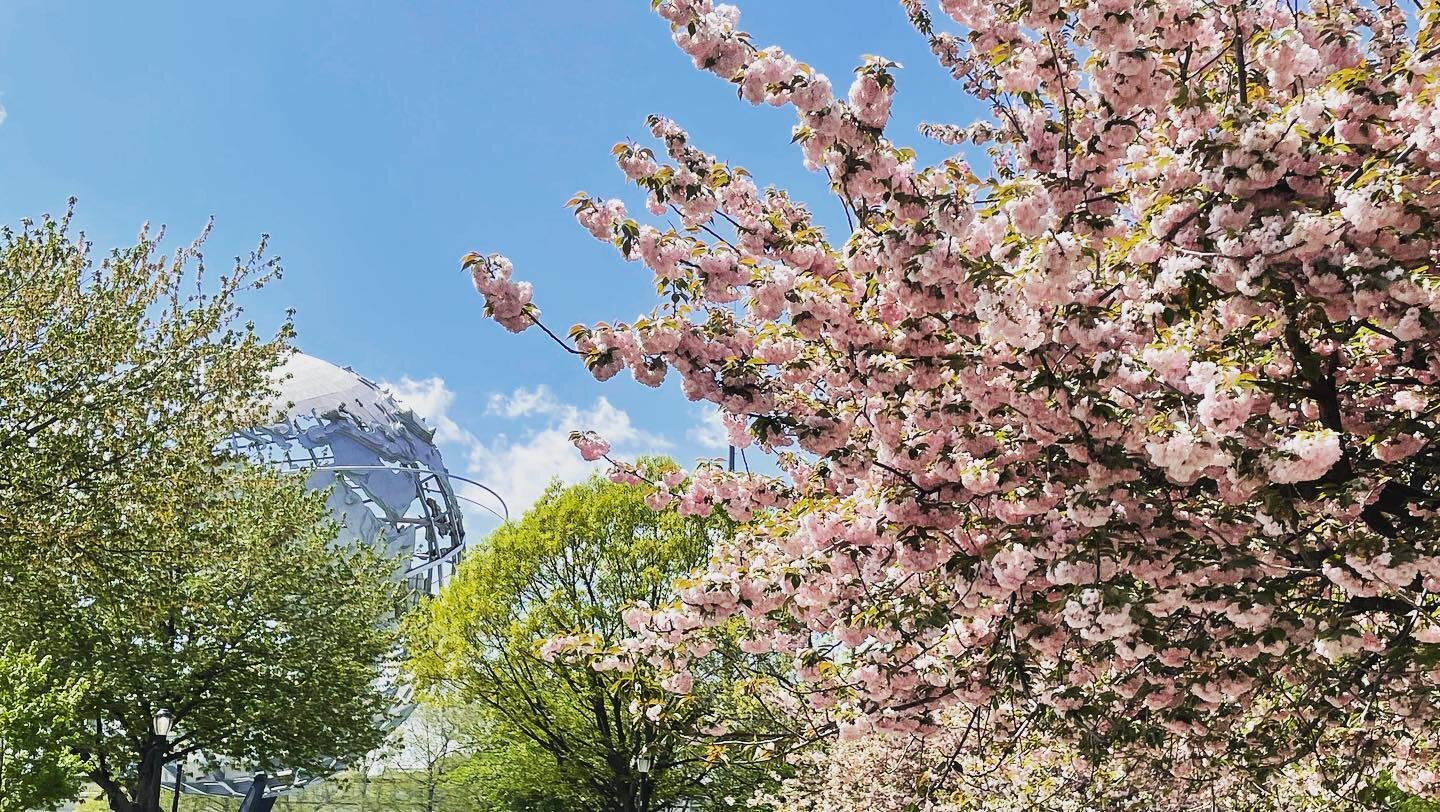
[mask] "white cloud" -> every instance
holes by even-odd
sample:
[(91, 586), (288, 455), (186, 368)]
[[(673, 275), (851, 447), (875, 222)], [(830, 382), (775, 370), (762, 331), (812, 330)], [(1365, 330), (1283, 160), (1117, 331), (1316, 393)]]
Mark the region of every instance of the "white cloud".
[(728, 449), (729, 444), (728, 433), (719, 409), (712, 407), (702, 407), (698, 424), (687, 430), (687, 437), (694, 442), (707, 449), (718, 450)]
[(501, 433), (488, 443), (479, 442), (471, 450), (468, 466), (469, 475), (492, 486), (505, 497), (512, 514), (516, 515), (530, 506), (554, 477), (568, 483), (578, 482), (603, 469), (595, 464), (583, 461), (568, 437), (575, 430), (594, 430), (609, 441), (615, 454), (627, 458), (671, 448), (669, 441), (636, 427), (628, 414), (602, 397), (586, 408), (559, 402), (543, 387), (533, 390), (518, 389), (509, 395), (493, 395), (490, 400), (492, 414), (546, 418), (543, 424), (525, 427), (513, 435)]
[(0, 125), (3, 125), (8, 115), (7, 111), (3, 105), (0, 105)]
[[(450, 469), (491, 487), (503, 497), (513, 518), (522, 514), (544, 490), (553, 477), (567, 483), (579, 482), (604, 467), (583, 460), (568, 438), (573, 430), (594, 430), (607, 439), (617, 455), (627, 458), (669, 449), (672, 445), (664, 438), (637, 427), (628, 414), (602, 396), (587, 408), (562, 402), (545, 386), (492, 394), (487, 400), (485, 416), (519, 423), (515, 429), (496, 433), (485, 441), (451, 417), (456, 396), (439, 376), (418, 380), (403, 376), (399, 383), (382, 384), (399, 400), (436, 428), (436, 442), (445, 445)], [(462, 485), (457, 493), (485, 504), (494, 504), (493, 497), (473, 485)], [(479, 509), (467, 505), (467, 514), (480, 518)]]
[(535, 414), (553, 414), (562, 408), (544, 384), (533, 389), (518, 388), (510, 394), (494, 393), (490, 395), (487, 408), (487, 414), (496, 415), (513, 418)]

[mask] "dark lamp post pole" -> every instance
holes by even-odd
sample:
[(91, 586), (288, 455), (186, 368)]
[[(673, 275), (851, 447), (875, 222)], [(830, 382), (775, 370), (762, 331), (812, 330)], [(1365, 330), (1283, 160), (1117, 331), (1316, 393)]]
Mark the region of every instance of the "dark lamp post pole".
[[(161, 709), (155, 713), (152, 722), (152, 731), (155, 736), (167, 742), (174, 726), (174, 716), (172, 712), (166, 709)], [(175, 780), (172, 795), (172, 812), (178, 812), (182, 778), (183, 764), (177, 760)]]

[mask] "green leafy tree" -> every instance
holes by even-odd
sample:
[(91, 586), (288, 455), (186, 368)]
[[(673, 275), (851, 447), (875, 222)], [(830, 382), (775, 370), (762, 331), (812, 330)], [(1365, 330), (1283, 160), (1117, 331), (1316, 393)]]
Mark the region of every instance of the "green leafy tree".
[[(379, 743), (373, 719), (385, 706), (375, 684), (381, 658), (393, 652), (393, 634), (383, 627), (397, 606), (387, 564), (367, 549), (333, 549), (335, 530), (319, 494), (306, 493), (300, 479), (258, 469), (219, 450), (228, 435), (271, 418), (276, 370), (292, 349), (289, 316), (268, 340), (242, 319), (241, 298), (278, 277), (279, 267), (259, 249), (224, 275), (207, 276), (199, 241), (168, 256), (159, 253), (158, 235), (143, 229), (137, 243), (95, 262), (85, 239), (72, 237), (68, 215), (0, 231), (0, 450), (7, 464), (0, 467), (0, 639), (26, 645), (48, 660), (61, 681), (84, 681), (77, 722), (63, 737), (116, 812), (155, 812), (164, 764), (196, 752), (247, 762), (323, 769), (331, 757), (356, 757)], [(173, 711), (178, 733), (167, 742), (151, 734), (152, 716), (161, 709)]]
[(74, 728), (82, 684), (60, 682), (50, 661), (25, 650), (6, 645), (0, 648), (0, 812), (13, 812), (52, 807), (72, 797), (78, 789), (82, 765), (65, 744), (65, 738)]
[[(306, 492), (297, 478), (234, 462), (216, 470), (214, 479), (156, 483), (129, 506), (127, 526), (110, 529), (104, 539), (110, 550), (97, 561), (75, 559), (61, 576), (40, 570), (14, 574), (16, 589), (0, 602), (4, 637), (29, 641), (70, 675), (87, 680), (82, 724), (74, 733), (90, 779), (101, 787), (116, 812), (157, 809), (163, 765), (199, 752), (252, 764), (276, 763), (306, 771), (328, 771), (331, 757), (354, 758), (377, 746), (383, 738), (373, 720), (386, 709), (386, 699), (375, 687), (381, 660), (393, 652), (393, 636), (382, 624), (396, 609), (396, 591), (389, 587), (390, 564), (363, 546), (337, 549), (322, 495)], [(173, 712), (177, 731), (167, 740), (151, 735), (153, 717), (161, 708)]]
[(1390, 774), (1382, 773), (1376, 782), (1360, 794), (1360, 803), (1367, 808), (1386, 810), (1393, 812), (1440, 812), (1440, 802), (1410, 795), (1399, 788)]
[(69, 215), (0, 228), (0, 455), (0, 557), (9, 570), (96, 550), (97, 530), (123, 522), (127, 496), (138, 484), (205, 473), (217, 438), (267, 419), (274, 383), (271, 376), (289, 351), (294, 332), (288, 316), (272, 338), (263, 339), (252, 323), (242, 323), (241, 297), (277, 279), (281, 268), (265, 254), (264, 241), (226, 275), (207, 276), (201, 248), (208, 233), (171, 255), (160, 253), (161, 232), (143, 228), (135, 244), (96, 260), (84, 235), (74, 236)]
[[(456, 766), (467, 763), (468, 754), (484, 723), (469, 703), (438, 702), (421, 705), (400, 728), (392, 732), (385, 746), (350, 764), (347, 769), (276, 799), (275, 812), (312, 812), (316, 810), (345, 810), (349, 812), (465, 812), (492, 811), (492, 806), (476, 801), (480, 796), (456, 781)], [(180, 808), (189, 812), (208, 812), (193, 796), (182, 796)]]
[[(703, 809), (714, 798), (749, 796), (764, 771), (705, 740), (698, 731), (716, 718), (739, 716), (751, 677), (738, 651), (718, 649), (693, 666), (694, 684), (684, 691), (671, 690), (642, 662), (619, 667), (605, 662), (629, 637), (621, 613), (637, 601), (655, 605), (671, 597), (672, 582), (704, 561), (717, 535), (730, 532), (723, 519), (690, 517), (652, 511), (643, 501), (649, 488), (594, 479), (569, 488), (554, 485), (520, 521), (497, 529), (464, 563), (445, 591), (411, 616), (408, 626), (414, 671), (423, 689), (457, 692), (487, 712), (492, 737), (458, 774), (457, 780), (490, 788), (484, 806), (496, 809), (653, 810), (684, 802)], [(674, 467), (668, 462), (648, 462), (652, 475)], [(556, 654), (559, 647), (584, 651), (588, 656)], [(638, 768), (637, 759), (649, 759), (648, 775)]]
[(457, 766), (468, 763), (470, 753), (484, 734), (486, 721), (473, 705), (441, 697), (421, 705), (401, 730), (404, 749), (401, 758), (411, 790), (411, 807), (426, 812), (456, 812), (486, 807), (473, 804), (455, 773)]
[(506, 727), (491, 726), (488, 737), (476, 742), (474, 750), (445, 777), (447, 805), (445, 810), (482, 809), (494, 812), (562, 812), (585, 808), (593, 793), (567, 782), (565, 774), (551, 753), (532, 740), (505, 735)]

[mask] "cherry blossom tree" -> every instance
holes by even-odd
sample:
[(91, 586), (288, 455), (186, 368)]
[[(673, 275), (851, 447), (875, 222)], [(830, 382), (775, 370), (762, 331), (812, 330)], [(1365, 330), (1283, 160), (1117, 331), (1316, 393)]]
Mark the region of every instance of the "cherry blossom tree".
[[(626, 142), (614, 150), (621, 172), (646, 193), (656, 226), (631, 217), (621, 202), (579, 195), (570, 202), (582, 227), (655, 275), (660, 304), (642, 319), (573, 327), (568, 342), (543, 325), (530, 288), (497, 253), (464, 258), (489, 314), (513, 332), (540, 325), (603, 381), (626, 369), (652, 387), (674, 370), (687, 396), (719, 408), (736, 445), (774, 453), (781, 477), (698, 467), (689, 477), (657, 483), (651, 505), (697, 515), (721, 509), (746, 527), (673, 604), (631, 619), (657, 657), (683, 655), (716, 624), (744, 618), (749, 650), (787, 655), (805, 687), (796, 701), (846, 741), (877, 731), (925, 737), (983, 730), (998, 751), (1034, 735), (1062, 744), (1091, 769), (1179, 794), (1297, 777), (1348, 799), (1383, 769), (1409, 792), (1440, 794), (1440, 444), (1440, 300), (1434, 266), (1440, 255), (1440, 4), (1426, 0), (1410, 11), (1393, 2), (1207, 0), (952, 0), (900, 2), (944, 68), (991, 112), (974, 123), (924, 125), (924, 136), (985, 149), (984, 162), (955, 157), (924, 167), (887, 127), (898, 65), (868, 56), (843, 97), (828, 78), (776, 47), (758, 47), (739, 27), (737, 9), (707, 0), (658, 0), (654, 5), (696, 67), (733, 83), (746, 101), (795, 109), (794, 138), (809, 169), (826, 175), (848, 218), (848, 234), (826, 233), (805, 204), (703, 151), (677, 123), (655, 116), (648, 124), (662, 151)], [(594, 435), (576, 435), (586, 459), (611, 459), (617, 480), (637, 476)]]
[(1196, 812), (1229, 809), (1251, 812), (1334, 812), (1338, 809), (1428, 812), (1436, 806), (1396, 791), (1384, 781), (1357, 794), (1350, 802), (1338, 804), (1313, 769), (1297, 765), (1261, 785), (1234, 772), (1204, 787), (1204, 791), (1179, 795), (1173, 785), (1136, 781), (1125, 769), (1078, 758), (1073, 745), (1039, 737), (1022, 738), (1001, 748), (987, 746), (963, 725), (922, 736), (873, 733), (807, 750), (792, 760), (795, 770), (775, 790), (757, 794), (750, 802), (757, 808), (779, 812), (1009, 812), (1092, 812), (1097, 809), (1154, 809)]

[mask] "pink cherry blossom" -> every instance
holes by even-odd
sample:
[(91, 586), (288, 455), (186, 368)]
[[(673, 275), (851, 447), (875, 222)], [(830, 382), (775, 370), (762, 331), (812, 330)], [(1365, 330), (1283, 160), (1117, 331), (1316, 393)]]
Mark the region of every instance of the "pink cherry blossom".
[[(833, 193), (845, 225), (704, 150), (676, 121), (651, 117), (652, 147), (618, 145), (620, 172), (665, 220), (633, 221), (620, 206), (583, 195), (571, 201), (582, 227), (652, 274), (661, 299), (637, 320), (574, 327), (567, 345), (601, 381), (628, 369), (645, 384), (673, 370), (686, 397), (719, 409), (732, 443), (771, 457), (773, 476), (703, 464), (651, 493), (651, 507), (699, 516), (720, 510), (742, 525), (673, 603), (628, 616), (635, 652), (678, 674), (725, 629), (742, 629), (742, 651), (784, 659), (791, 691), (771, 697), (828, 737), (844, 765), (909, 756), (939, 771), (944, 751), (972, 777), (991, 769), (1023, 799), (1045, 775), (1092, 791), (1070, 809), (1120, 799), (1167, 809), (1192, 796), (1226, 799), (1233, 809), (1284, 808), (1270, 786), (1303, 798), (1348, 797), (1384, 769), (1407, 791), (1440, 796), (1440, 670), (1433, 665), (1440, 618), (1440, 408), (1440, 229), (1440, 61), (1435, 10), (1341, 0), (1326, 3), (902, 0), (903, 10), (941, 64), (985, 113), (972, 122), (926, 124), (921, 131), (971, 151), (925, 164), (891, 120), (899, 66), (867, 57), (843, 101), (828, 79), (780, 48), (753, 44), (734, 6), (703, 0), (663, 0), (655, 7), (694, 66), (733, 84), (743, 102), (793, 108), (799, 157)], [(500, 255), (465, 258), (489, 314), (512, 331), (539, 324), (531, 293)], [(835, 775), (833, 798), (783, 802), (790, 809), (934, 809), (885, 779), (852, 786)], [(611, 476), (632, 482), (636, 472), (615, 461)]]
[(593, 432), (577, 432), (570, 437), (585, 461), (595, 461), (609, 454), (611, 449), (610, 444), (601, 437)]

